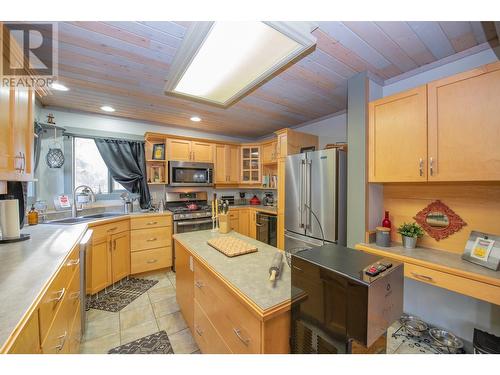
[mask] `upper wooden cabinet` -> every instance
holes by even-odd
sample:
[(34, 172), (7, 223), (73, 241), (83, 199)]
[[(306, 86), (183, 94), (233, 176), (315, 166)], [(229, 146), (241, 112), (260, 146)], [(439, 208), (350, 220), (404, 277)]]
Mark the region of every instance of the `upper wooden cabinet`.
[(213, 144), (207, 142), (186, 140), (185, 139), (167, 138), (167, 156), (168, 160), (185, 161), (206, 162), (213, 163)]
[(277, 152), (277, 141), (273, 141), (266, 143), (262, 144), (261, 148), (262, 152), (262, 156), (261, 159), (263, 164), (276, 162), (278, 157)]
[(435, 81), (421, 87), (369, 103), (369, 141), (368, 145), (369, 165), (369, 182), (468, 181), (500, 181), (500, 107), (498, 99), (500, 95), (500, 63), (496, 62), (461, 74)]
[(34, 105), (35, 92), (31, 89), (10, 88), (0, 87), (0, 180), (19, 181), (33, 180), (33, 173)]
[(215, 144), (215, 184), (237, 184), (239, 181), (240, 157), (240, 148), (236, 145)]
[(427, 155), (427, 98), (426, 85), (418, 88), (372, 102), (369, 105), (369, 182), (413, 182), (426, 181), (427, 177), (426, 169)]
[(436, 81), (428, 84), (428, 123), (429, 141), (428, 145), (429, 167), (429, 181), (500, 181), (500, 63), (495, 63), (457, 75)]
[(246, 183), (255, 184), (261, 182), (261, 147), (256, 145), (252, 145), (248, 146), (241, 146), (241, 178), (240, 183)]

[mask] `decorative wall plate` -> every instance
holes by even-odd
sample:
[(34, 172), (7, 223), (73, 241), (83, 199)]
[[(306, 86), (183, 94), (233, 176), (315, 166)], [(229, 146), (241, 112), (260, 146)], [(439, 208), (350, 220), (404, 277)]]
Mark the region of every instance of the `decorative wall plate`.
[(463, 227), (467, 225), (453, 210), (439, 200), (435, 200), (417, 214), (414, 218), (419, 225), (433, 238), (438, 241), (445, 238), (458, 231)]

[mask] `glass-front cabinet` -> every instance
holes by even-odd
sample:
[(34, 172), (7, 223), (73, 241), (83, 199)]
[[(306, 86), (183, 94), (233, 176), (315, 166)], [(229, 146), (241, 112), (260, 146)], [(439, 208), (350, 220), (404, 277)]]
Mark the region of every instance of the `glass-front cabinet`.
[(241, 146), (241, 183), (256, 184), (261, 183), (261, 160), (260, 162), (261, 153), (260, 146)]

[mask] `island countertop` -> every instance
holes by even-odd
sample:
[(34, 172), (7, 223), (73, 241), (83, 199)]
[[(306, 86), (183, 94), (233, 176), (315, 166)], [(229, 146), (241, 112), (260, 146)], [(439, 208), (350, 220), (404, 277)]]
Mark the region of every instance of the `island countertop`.
[[(279, 249), (233, 231), (227, 234), (221, 234), (210, 230), (174, 234), (174, 240), (178, 242), (213, 271), (238, 290), (251, 301), (263, 312), (283, 303), (291, 302), (291, 272), (283, 254), (283, 264), (281, 276), (275, 284), (269, 281), (269, 268), (276, 253)], [(228, 257), (207, 244), (207, 240), (220, 236), (230, 236), (235, 237), (257, 247), (259, 251), (235, 257)]]
[(2, 348), (9, 337), (43, 291), (50, 280), (57, 271), (66, 257), (83, 236), (88, 227), (98, 224), (102, 224), (134, 217), (168, 215), (172, 214), (168, 212), (160, 213), (156, 212), (138, 212), (111, 217), (91, 220), (81, 223), (68, 225), (60, 224), (41, 224), (34, 226), (25, 226), (20, 232), (32, 235), (29, 239), (21, 242), (0, 244), (0, 348)]

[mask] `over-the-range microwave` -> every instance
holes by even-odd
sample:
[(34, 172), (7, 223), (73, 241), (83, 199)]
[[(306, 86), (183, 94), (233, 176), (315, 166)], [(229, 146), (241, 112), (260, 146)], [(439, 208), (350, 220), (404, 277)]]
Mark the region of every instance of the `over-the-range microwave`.
[(188, 162), (178, 161), (169, 161), (169, 186), (213, 186), (213, 163)]

